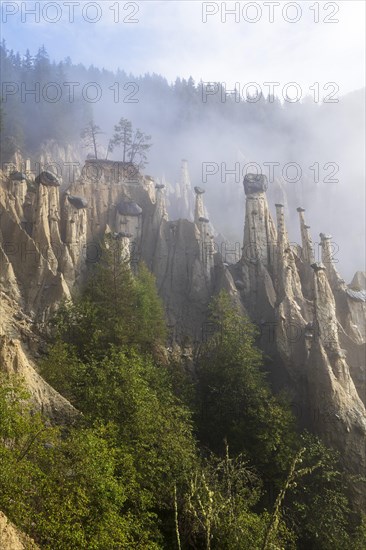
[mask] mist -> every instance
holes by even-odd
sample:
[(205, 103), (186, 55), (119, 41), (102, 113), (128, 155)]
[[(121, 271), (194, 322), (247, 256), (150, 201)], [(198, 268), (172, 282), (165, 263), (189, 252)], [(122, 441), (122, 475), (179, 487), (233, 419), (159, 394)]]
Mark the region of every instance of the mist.
[[(365, 88), (357, 85), (361, 82), (347, 72), (348, 61), (339, 57), (339, 71), (333, 69), (334, 78), (327, 82), (326, 59), (321, 47), (331, 50), (331, 44), (323, 45), (314, 30), (309, 34), (308, 57), (303, 69), (308, 85), (298, 78), (301, 98), (296, 97), (296, 86), (287, 86), (287, 97), (281, 84), (271, 95), (267, 87), (260, 85), (260, 98), (255, 98), (255, 86), (244, 88), (244, 82), (264, 82), (263, 72), (266, 67), (262, 49), (258, 50), (257, 74), (253, 73), (254, 60), (247, 60), (252, 73), (241, 72), (240, 89), (230, 94), (239, 79), (237, 75), (230, 79), (223, 63), (237, 65), (233, 50), (220, 51), (216, 68), (213, 54), (209, 65), (199, 64), (188, 44), (192, 68), (190, 74), (188, 58), (181, 52), (180, 63), (168, 69), (167, 62), (172, 56), (167, 40), (166, 62), (157, 61), (163, 43), (153, 33), (164, 28), (164, 19), (152, 18), (147, 26), (129, 28), (121, 39), (126, 49), (115, 68), (116, 52), (98, 47), (102, 28), (95, 31), (96, 45), (87, 51), (80, 47), (80, 39), (67, 33), (65, 43), (57, 49), (46, 25), (39, 25), (38, 46), (45, 45), (44, 72), (36, 74), (35, 67), (25, 70), (24, 59), (27, 47), (34, 48), (35, 37), (30, 38), (26, 26), (19, 57), (10, 32), (2, 60), (3, 82), (16, 84), (20, 90), (5, 97), (3, 88), (4, 135), (15, 136), (17, 125), (22, 127), (23, 149), (34, 158), (48, 139), (71, 144), (82, 158), (92, 151), (81, 148), (80, 131), (92, 118), (102, 131), (98, 144), (100, 155), (104, 156), (115, 126), (122, 116), (151, 137), (153, 145), (149, 153), (145, 173), (174, 185), (180, 178), (181, 158), (187, 159), (192, 184), (206, 188), (204, 199), (210, 220), (215, 230), (232, 242), (242, 242), (245, 201), (242, 183), (245, 173), (260, 171), (269, 179), (268, 199), (272, 212), (277, 201), (285, 204), (290, 241), (300, 243), (300, 237), (296, 207), (302, 206), (315, 243), (319, 242), (319, 232), (330, 233), (333, 237), (335, 262), (341, 275), (349, 282), (355, 271), (365, 269), (365, 124)], [(244, 39), (237, 26), (221, 26), (221, 32), (213, 49), (222, 48), (232, 31), (239, 41)], [(58, 83), (63, 93), (56, 103), (44, 97), (42, 91), (49, 81)], [(41, 83), (40, 101), (36, 102), (31, 94), (21, 96), (23, 82), (29, 86)], [(286, 27), (292, 42), (298, 31), (302, 42), (310, 24), (307, 19), (301, 28)], [(148, 43), (139, 42), (145, 30), (151, 41), (151, 68), (142, 73), (148, 64)], [(284, 25), (282, 20), (276, 31), (272, 29), (267, 39), (273, 45)], [(84, 90), (91, 82), (98, 87), (90, 88), (90, 93), (100, 90), (100, 97), (92, 101)], [(77, 83), (72, 102), (65, 82)], [(336, 31), (324, 25), (319, 32), (334, 38)], [(178, 23), (169, 9), (165, 14), (166, 21)], [(270, 56), (280, 65), (280, 48)], [(63, 27), (54, 26), (56, 36), (68, 26), (63, 21)], [(318, 91), (309, 87), (317, 78), (320, 82)], [(108, 158), (118, 160), (120, 152), (116, 149)], [(108, 40), (118, 48), (117, 38), (111, 35)], [(202, 37), (202, 57), (208, 55)], [(145, 2), (140, 10), (151, 10)], [(313, 77), (311, 71), (310, 59), (314, 60)], [(185, 17), (181, 25), (186, 26), (190, 23)], [(347, 37), (342, 35), (340, 39), (341, 47)], [(214, 91), (206, 84), (214, 81)], [(171, 37), (174, 29), (168, 27), (167, 32)], [(179, 15), (185, 15), (180, 2)], [(190, 36), (195, 44), (199, 35)], [(155, 73), (154, 68), (161, 68), (162, 74)], [(287, 53), (283, 64), (290, 63)], [(217, 32), (217, 20), (211, 31)], [(140, 62), (131, 63), (140, 54)], [(316, 65), (317, 54), (323, 59)], [(30, 55), (38, 58), (35, 49)], [(346, 21), (352, 16), (346, 11)], [(185, 38), (176, 30), (180, 40)], [(81, 35), (87, 32), (80, 26)]]
[[(204, 100), (206, 84), (196, 83), (196, 93), (189, 97), (180, 97), (179, 90), (167, 97), (162, 97), (159, 86), (147, 86), (142, 82), (139, 91), (139, 104), (124, 104), (121, 111), (113, 104), (95, 106), (96, 119), (110, 135), (120, 112), (153, 137), (153, 146), (149, 156), (147, 171), (156, 177), (164, 177), (173, 184), (179, 179), (181, 159), (187, 158), (192, 184), (206, 188), (205, 201), (214, 229), (234, 242), (242, 242), (245, 201), (242, 183), (245, 172), (262, 171), (269, 180), (269, 202), (273, 212), (275, 202), (287, 201), (287, 212), (290, 240), (300, 242), (297, 206), (306, 207), (306, 219), (311, 227), (314, 243), (319, 242), (319, 232), (331, 233), (333, 237), (334, 259), (346, 280), (351, 279), (355, 271), (365, 269), (365, 131), (365, 88), (337, 98), (337, 103), (315, 103), (310, 95), (300, 102), (292, 103), (275, 96), (270, 103), (263, 97), (257, 102), (237, 102), (230, 95), (223, 101), (220, 92)], [(279, 190), (279, 183), (285, 195)], [(132, 81), (139, 82), (134, 76)]]

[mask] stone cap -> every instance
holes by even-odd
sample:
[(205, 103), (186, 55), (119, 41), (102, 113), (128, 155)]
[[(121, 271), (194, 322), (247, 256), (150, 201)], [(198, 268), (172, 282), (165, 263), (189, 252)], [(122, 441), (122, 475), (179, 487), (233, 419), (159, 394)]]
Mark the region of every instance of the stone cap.
[(43, 186), (52, 187), (59, 187), (60, 185), (59, 181), (58, 180), (52, 173), (46, 171), (42, 171), (35, 179), (35, 183), (45, 185)]
[(332, 235), (328, 234), (320, 233), (319, 235), (322, 240), (328, 240), (332, 239)]
[(123, 200), (118, 203), (117, 208), (118, 211), (120, 215), (129, 216), (138, 216), (142, 214), (142, 209), (136, 202), (130, 201), (123, 201)]
[(199, 195), (199, 194), (203, 194), (205, 193), (205, 189), (202, 188), (198, 186), (195, 186), (194, 189), (195, 193)]
[(264, 192), (268, 189), (268, 181), (266, 176), (262, 174), (246, 174), (243, 181), (244, 189), (246, 195), (249, 195), (253, 193)]
[(204, 217), (199, 217), (199, 222), (205, 223), (209, 223), (209, 219)]
[(310, 265), (312, 266), (313, 270), (317, 272), (317, 271), (326, 270), (326, 268), (323, 263), (319, 262), (316, 262)]
[(163, 184), (155, 184), (155, 189), (160, 190), (164, 189), (165, 187), (165, 185)]
[(354, 300), (362, 302), (366, 302), (366, 290), (362, 289), (356, 290), (348, 287), (346, 290), (347, 295)]
[(301, 212), (305, 212), (305, 209), (301, 207), (299, 207), (295, 210), (300, 213)]
[(13, 171), (9, 176), (12, 181), (22, 181), (27, 179), (26, 175), (24, 173), (17, 171)]
[(70, 195), (68, 193), (67, 198), (69, 202), (73, 206), (78, 209), (82, 209), (87, 207), (88, 203), (88, 202), (85, 198), (80, 196), (76, 196)]

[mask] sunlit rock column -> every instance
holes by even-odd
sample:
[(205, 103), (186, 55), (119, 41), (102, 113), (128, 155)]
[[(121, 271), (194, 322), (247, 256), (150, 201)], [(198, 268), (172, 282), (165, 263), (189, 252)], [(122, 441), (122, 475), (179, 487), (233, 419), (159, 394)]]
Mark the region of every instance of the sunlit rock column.
[(284, 209), (284, 205), (276, 203), (275, 208), (276, 206), (277, 229), (277, 254), (275, 272), (275, 286), (278, 301), (281, 301), (285, 296), (303, 301), (303, 299), (300, 280), (296, 266), (293, 253), (291, 249), (285, 224)]
[(20, 221), (23, 221), (24, 216), (23, 207), (25, 199), (27, 192), (27, 185), (26, 176), (24, 173), (16, 171), (9, 174), (9, 191), (12, 197), (14, 197), (14, 208), (17, 215)]
[[(9, 260), (2, 246), (2, 239), (0, 233), (0, 289), (2, 290), (12, 298), (20, 302), (21, 296), (20, 291), (18, 285), (11, 262)], [(1, 311), (1, 304), (2, 300), (0, 298), (0, 313)]]
[(132, 247), (132, 241), (133, 235), (129, 233), (123, 232), (112, 232), (108, 225), (105, 232), (105, 243), (107, 248), (113, 253), (114, 261), (118, 265), (123, 263), (129, 268), (131, 268), (131, 252), (133, 252)]
[(338, 322), (336, 316), (336, 308), (333, 294), (329, 285), (324, 264), (320, 263), (313, 263), (312, 267), (314, 271), (314, 310), (316, 322), (316, 332), (321, 341), (323, 346), (326, 351), (332, 354), (338, 354), (340, 349), (338, 337)]
[(310, 226), (306, 225), (304, 215), (305, 209), (298, 207), (297, 211), (299, 214), (300, 223), (300, 227), (302, 246), (302, 260), (306, 263), (310, 264), (315, 261), (314, 256), (313, 245), (311, 237), (309, 230)]
[(285, 227), (284, 210), (284, 205), (276, 202), (275, 206), (276, 210), (277, 228), (277, 251), (275, 268), (274, 272), (275, 274), (274, 278), (275, 288), (277, 295), (278, 302), (281, 302), (284, 298), (286, 294), (292, 296), (292, 290), (289, 281), (288, 271), (291, 269), (288, 265), (289, 246), (287, 232)]
[(194, 222), (195, 222), (198, 227), (199, 225), (199, 219), (205, 217), (205, 211), (203, 201), (203, 195), (206, 191), (202, 188), (197, 186), (194, 187), (195, 195), (195, 203), (194, 218)]
[(153, 202), (156, 200), (157, 196), (156, 190), (159, 185), (159, 183), (156, 184), (154, 179), (152, 176), (146, 175), (142, 178), (142, 186), (147, 193), (151, 201)]
[[(341, 453), (348, 470), (355, 473), (364, 472), (366, 468), (366, 410), (358, 394), (351, 376), (345, 352), (340, 346), (338, 324), (336, 313), (336, 307), (332, 291), (328, 282), (325, 266), (315, 262), (312, 266), (314, 270), (314, 311), (315, 321), (313, 342), (307, 365), (307, 372), (309, 392), (309, 403), (312, 420), (312, 427), (323, 439), (326, 443), (338, 449)], [(353, 490), (361, 506), (366, 506), (365, 485), (357, 481), (354, 486)]]
[(72, 195), (67, 191), (64, 197), (63, 212), (65, 232), (65, 240), (67, 252), (64, 259), (63, 266), (63, 271), (68, 284), (75, 283), (84, 266), (84, 262), (87, 258), (87, 208), (88, 202), (84, 197)]
[(165, 191), (164, 193), (165, 185), (163, 184), (156, 184), (155, 186), (156, 194), (155, 198), (156, 202), (155, 214), (153, 215), (156, 216), (160, 221), (163, 220), (168, 220), (167, 207), (166, 209)]
[(199, 217), (197, 225), (199, 229), (200, 239), (200, 252), (201, 260), (204, 265), (206, 274), (209, 279), (212, 273), (212, 270), (214, 266), (214, 242), (213, 237), (210, 232), (209, 223), (209, 219), (204, 217)]
[(314, 270), (314, 297), (315, 331), (316, 336), (321, 343), (327, 355), (335, 375), (342, 383), (344, 388), (348, 391), (353, 391), (354, 386), (349, 372), (349, 368), (346, 362), (346, 358), (347, 354), (345, 350), (341, 349), (339, 336), (342, 329), (337, 318), (336, 311), (336, 304), (333, 293), (328, 280), (325, 266), (321, 263), (314, 263), (312, 266)]
[[(336, 268), (335, 264), (337, 260), (336, 255), (338, 251), (338, 247), (336, 243), (332, 241), (332, 236), (320, 232), (321, 245), (322, 263), (324, 264), (329, 283), (335, 298), (337, 317), (342, 326), (353, 341), (358, 345), (366, 342), (366, 293), (359, 287), (358, 291), (352, 288), (352, 283), (349, 287), (339, 274)], [(358, 368), (359, 360), (354, 360), (353, 363)], [(366, 397), (366, 388), (363, 393)]]
[(268, 186), (267, 179), (265, 175), (247, 174), (243, 182), (246, 199), (244, 235), (241, 262), (241, 279), (236, 281), (236, 286), (238, 287), (253, 318), (258, 321), (269, 318), (272, 314), (276, 299), (272, 278), (275, 264), (277, 233), (269, 210), (265, 192)]
[(320, 233), (322, 262), (325, 266), (328, 278), (330, 285), (333, 289), (337, 288), (341, 288), (345, 289), (346, 287), (345, 281), (341, 278), (334, 264), (336, 250), (337, 248), (336, 244), (332, 242), (332, 236), (328, 234)]
[(242, 260), (251, 264), (255, 264), (260, 262), (267, 268), (272, 269), (274, 265), (275, 251), (277, 236), (276, 229), (269, 210), (265, 192), (268, 186), (267, 179), (265, 175), (247, 174), (244, 179), (244, 187), (246, 198), (246, 208)]
[(207, 276), (211, 277), (211, 271), (214, 266), (214, 240), (210, 230), (209, 219), (207, 218), (203, 201), (203, 195), (206, 191), (200, 187), (196, 186), (194, 188), (196, 198), (195, 198), (194, 221), (199, 230), (200, 236), (200, 248), (201, 260), (204, 264)]
[(51, 245), (55, 254), (56, 258), (60, 261), (62, 253), (64, 247), (61, 239), (60, 230), (60, 206), (59, 187), (49, 187), (49, 221), (50, 235)]
[(306, 314), (300, 281), (293, 253), (291, 249), (285, 224), (284, 209), (284, 205), (276, 203), (277, 233), (277, 248), (275, 270), (274, 284), (277, 297), (276, 306), (276, 342), (283, 359), (290, 361), (293, 356), (300, 357), (305, 355), (306, 348), (304, 336), (304, 330), (306, 323), (304, 316)]
[(32, 238), (35, 242), (37, 247), (41, 253), (47, 260), (51, 269), (55, 274), (57, 271), (58, 263), (57, 258), (52, 248), (50, 226), (50, 187), (58, 187), (59, 183), (53, 175), (47, 172), (42, 172), (36, 179), (36, 183), (37, 187), (35, 209), (33, 232)]
[(117, 217), (116, 222), (117, 228), (117, 232), (123, 232), (131, 234), (135, 240), (138, 240), (141, 234), (142, 213), (142, 209), (136, 202), (132, 201), (125, 200), (121, 200), (117, 205)]
[(183, 202), (189, 212), (190, 206), (191, 200), (190, 202), (191, 185), (189, 173), (188, 168), (188, 162), (186, 159), (182, 159), (180, 186)]
[(132, 236), (131, 234), (122, 232), (118, 234), (115, 238), (116, 238), (119, 245), (119, 256), (120, 260), (130, 267), (131, 257), (131, 251), (133, 254), (133, 246), (131, 240)]
[(116, 219), (117, 233), (124, 233), (130, 235), (131, 262), (135, 264), (139, 261), (141, 253), (142, 216), (142, 209), (135, 201), (127, 201), (123, 199), (117, 205), (117, 217)]
[(188, 168), (188, 162), (186, 159), (182, 159), (180, 178), (179, 182), (176, 187), (177, 217), (184, 218), (189, 220), (193, 220), (194, 200)]

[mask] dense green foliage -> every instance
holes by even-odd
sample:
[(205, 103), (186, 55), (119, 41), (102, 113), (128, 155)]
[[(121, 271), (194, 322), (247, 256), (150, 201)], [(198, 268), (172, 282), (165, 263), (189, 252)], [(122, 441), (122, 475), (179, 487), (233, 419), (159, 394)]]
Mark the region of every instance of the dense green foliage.
[(0, 507), (18, 527), (34, 538), (42, 549), (207, 549), (225, 550), (282, 548), (295, 549), (362, 549), (365, 539), (364, 523), (353, 531), (344, 475), (339, 471), (336, 455), (310, 435), (299, 436), (285, 400), (274, 396), (261, 370), (262, 358), (254, 343), (254, 328), (235, 308), (226, 294), (222, 293), (212, 301), (211, 314), (215, 329), (210, 339), (202, 345), (197, 362), (197, 379), (193, 385), (177, 360), (169, 361), (164, 346), (165, 330), (163, 309), (156, 291), (153, 277), (142, 264), (134, 274), (121, 256), (118, 242), (110, 238), (106, 241), (100, 263), (92, 270), (84, 292), (74, 303), (64, 304), (55, 318), (53, 335), (47, 356), (40, 364), (45, 379), (70, 401), (81, 413), (72, 426), (54, 427), (34, 411), (19, 381), (3, 378), (0, 382)]
[(149, 499), (137, 484), (133, 458), (125, 447), (118, 442), (116, 426), (110, 423), (103, 426), (70, 428), (62, 432), (58, 429), (50, 427), (25, 404), (18, 400), (25, 396), (2, 380), (1, 397), (2, 420), (1, 431), (1, 446), (0, 497), (1, 507), (16, 524), (39, 542), (42, 548), (50, 549), (89, 548), (133, 548), (142, 537), (141, 548), (154, 548), (154, 541), (157, 537), (153, 513), (147, 511)]
[(59, 340), (74, 348), (80, 360), (85, 360), (92, 357), (101, 358), (113, 346), (129, 351), (132, 347), (142, 352), (153, 352), (157, 346), (164, 343), (166, 330), (162, 304), (156, 292), (154, 277), (142, 263), (139, 268), (135, 277), (124, 257), (124, 252), (119, 241), (109, 237), (102, 246), (101, 261), (91, 268), (90, 276), (82, 297), (76, 304), (66, 304), (60, 308), (56, 321)]
[(214, 301), (211, 308), (211, 321), (217, 330), (204, 346), (198, 361), (198, 385), (200, 409), (198, 423), (200, 430), (200, 439), (216, 452), (222, 451), (225, 438), (232, 452), (245, 452), (255, 459), (257, 468), (268, 477), (275, 472), (279, 473), (285, 471), (291, 459), (291, 451), (294, 447), (294, 431), (293, 418), (286, 404), (273, 396), (264, 376), (260, 370), (262, 359), (260, 351), (254, 346), (254, 326), (247, 320), (231, 305), (230, 297), (222, 292)]

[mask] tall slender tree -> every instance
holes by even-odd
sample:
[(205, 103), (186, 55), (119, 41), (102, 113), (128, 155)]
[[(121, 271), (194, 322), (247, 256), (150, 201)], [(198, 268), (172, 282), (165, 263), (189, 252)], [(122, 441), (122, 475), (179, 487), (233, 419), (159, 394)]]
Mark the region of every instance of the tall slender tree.
[(145, 167), (147, 160), (147, 153), (151, 147), (151, 137), (143, 132), (139, 129), (133, 130), (132, 124), (129, 120), (122, 117), (119, 122), (114, 128), (115, 132), (111, 141), (110, 142), (109, 150), (113, 151), (115, 147), (122, 147), (122, 161), (132, 163), (141, 168)]
[(84, 146), (88, 148), (92, 147), (94, 152), (95, 159), (98, 159), (98, 140), (97, 136), (103, 133), (99, 126), (90, 121), (85, 128), (81, 131), (81, 137), (84, 143)]

